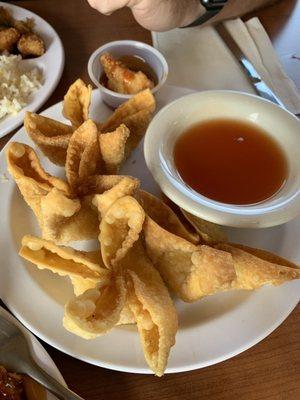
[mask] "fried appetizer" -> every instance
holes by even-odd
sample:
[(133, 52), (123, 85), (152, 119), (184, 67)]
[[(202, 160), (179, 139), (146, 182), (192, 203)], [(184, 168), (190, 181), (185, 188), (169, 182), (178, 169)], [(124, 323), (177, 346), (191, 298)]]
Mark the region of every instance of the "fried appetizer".
[(14, 22), (12, 17), (9, 11), (5, 8), (1, 6), (0, 9), (0, 26), (6, 27), (10, 27), (12, 26)]
[(6, 29), (0, 30), (0, 52), (5, 52), (3, 51), (12, 52), (19, 39), (20, 35), (18, 31), (14, 28), (8, 28)]
[(40, 149), (47, 158), (52, 162), (60, 166), (64, 166), (66, 161), (66, 157), (68, 145), (74, 129), (69, 125), (64, 124), (58, 121), (30, 112), (26, 112), (24, 120), (24, 126), (27, 133), (31, 139)]
[(104, 71), (108, 79), (108, 83), (107, 84), (109, 89), (118, 93), (125, 94), (136, 94), (146, 89), (151, 89), (154, 87), (154, 83), (141, 71), (136, 72), (131, 70), (124, 65), (121, 61), (116, 60), (110, 53), (105, 53), (100, 56), (100, 61), (104, 69)]
[(37, 34), (29, 32), (22, 35), (20, 39), (18, 40), (17, 47), (22, 56), (25, 57), (29, 56), (38, 57), (44, 54), (45, 52), (45, 46), (43, 41)]
[(69, 88), (64, 98), (63, 105), (63, 113), (64, 117), (68, 119), (72, 124), (73, 128), (78, 128), (85, 121), (89, 118), (89, 109), (91, 101), (91, 97), (92, 89), (91, 85), (86, 85), (81, 79), (77, 79)]

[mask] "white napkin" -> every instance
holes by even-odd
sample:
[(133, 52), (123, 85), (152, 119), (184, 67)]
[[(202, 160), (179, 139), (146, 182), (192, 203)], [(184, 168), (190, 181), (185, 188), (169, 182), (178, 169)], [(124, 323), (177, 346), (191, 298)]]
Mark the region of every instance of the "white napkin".
[[(165, 55), (170, 69), (168, 80), (169, 84), (191, 88), (197, 90), (222, 89), (228, 89), (254, 93), (255, 91), (249, 82), (244, 71), (212, 26), (202, 28), (198, 27), (193, 28), (177, 29), (167, 32), (152, 32), (153, 45)], [(247, 57), (253, 64), (262, 78), (272, 89), (285, 105), (287, 109), (296, 114), (300, 113), (300, 95), (293, 81), (287, 76), (267, 34), (258, 18), (253, 18), (244, 23), (241, 19), (227, 20), (226, 25), (232, 36), (240, 46)]]

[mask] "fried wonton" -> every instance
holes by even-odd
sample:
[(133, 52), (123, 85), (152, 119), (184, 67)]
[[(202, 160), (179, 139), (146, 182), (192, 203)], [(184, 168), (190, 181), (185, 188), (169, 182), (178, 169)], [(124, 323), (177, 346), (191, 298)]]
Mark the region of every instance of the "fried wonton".
[(164, 230), (147, 216), (143, 230), (147, 252), (153, 263), (171, 289), (183, 300), (189, 302), (198, 300), (205, 296), (214, 294), (222, 291), (243, 289), (252, 290), (267, 284), (277, 285), (289, 280), (300, 278), (300, 270), (295, 266), (285, 266), (286, 262), (280, 258), (282, 266), (265, 260), (275, 259), (269, 253), (262, 251), (257, 252), (258, 257), (250, 253), (256, 253), (254, 248), (248, 252), (224, 243), (212, 246), (204, 245), (196, 246), (189, 242)]
[(98, 126), (101, 132), (104, 133), (113, 131), (123, 124), (129, 129), (130, 135), (126, 142), (125, 151), (125, 157), (127, 158), (130, 153), (136, 148), (145, 133), (156, 107), (155, 100), (150, 90), (149, 89), (139, 93), (117, 108), (113, 114), (103, 123), (100, 123)]
[(202, 219), (191, 214), (185, 210), (181, 209), (182, 213), (192, 226), (193, 226), (200, 236), (202, 241), (207, 244), (211, 244), (223, 242), (228, 242), (227, 238), (224, 232), (220, 226), (211, 222)]
[(111, 272), (111, 282), (107, 285), (101, 285), (92, 290), (88, 290), (80, 296), (70, 301), (66, 306), (64, 324), (68, 330), (86, 339), (91, 339), (106, 332), (125, 318), (134, 319), (137, 324), (146, 360), (156, 375), (161, 376), (166, 367), (170, 349), (175, 344), (175, 337), (178, 327), (177, 314), (167, 289), (162, 279), (147, 256), (140, 236), (145, 216), (143, 209), (133, 197), (125, 196), (115, 200), (102, 217), (100, 225), (100, 233), (99, 237), (104, 264)]
[(127, 140), (130, 136), (130, 132), (128, 128), (123, 124), (122, 124), (112, 132), (103, 133), (99, 134), (99, 143), (101, 154), (103, 160), (105, 165), (106, 173), (111, 174), (117, 174), (121, 166), (125, 159), (125, 149)]
[(91, 99), (92, 89), (91, 85), (86, 85), (81, 79), (77, 79), (69, 88), (64, 98), (63, 107), (63, 113), (64, 117), (68, 119), (72, 124), (73, 128), (78, 128), (82, 124), (89, 118), (89, 110)]
[(189, 230), (185, 227), (177, 216), (170, 207), (160, 199), (145, 191), (141, 190), (138, 193), (138, 199), (141, 205), (148, 216), (164, 229), (193, 243), (196, 244), (199, 242), (199, 237), (197, 233), (193, 230)]
[(93, 338), (106, 333), (114, 327), (119, 322), (122, 310), (124, 308), (126, 300), (126, 290), (124, 276), (120, 273), (112, 276), (108, 284), (99, 284), (96, 288), (88, 290), (81, 295), (69, 301), (66, 305), (65, 309), (64, 326), (72, 332), (87, 339)]
[(128, 304), (135, 317), (146, 360), (149, 366), (157, 376), (162, 376), (166, 367), (171, 347), (175, 344), (175, 338), (178, 327), (178, 322), (177, 313), (166, 287), (159, 274), (153, 266), (146, 254), (140, 239), (133, 246), (126, 254), (120, 262), (124, 270), (127, 271), (127, 284), (129, 300)]
[(98, 131), (94, 122), (89, 119), (82, 124), (77, 130), (75, 130), (70, 139), (67, 151), (66, 163), (65, 166), (67, 179), (74, 193), (75, 193), (78, 186), (88, 177), (96, 174), (99, 167), (101, 158), (98, 140)]
[(89, 198), (75, 199), (67, 197), (60, 190), (54, 189), (41, 199), (42, 229), (42, 234), (43, 238), (53, 241), (58, 244), (66, 244), (72, 241), (88, 240), (97, 238), (99, 231), (99, 226), (97, 213), (91, 206)]
[(108, 79), (108, 83), (107, 84), (109, 89), (118, 93), (127, 94), (136, 94), (146, 89), (151, 89), (154, 87), (154, 83), (141, 71), (134, 71), (128, 68), (124, 63), (120, 61), (115, 59), (111, 54), (107, 53), (103, 53), (100, 57), (100, 61), (103, 67), (105, 73)]
[[(237, 277), (232, 288), (236, 289), (253, 290), (267, 284), (274, 285), (279, 285), (287, 281), (300, 278), (300, 268), (296, 265), (289, 262), (288, 261), (264, 251), (253, 249), (246, 247), (244, 251), (240, 248), (232, 246), (228, 244), (218, 244), (215, 247), (231, 254)], [(272, 262), (274, 260), (280, 262), (280, 264)]]
[(142, 229), (145, 217), (143, 209), (133, 197), (129, 196), (124, 196), (114, 202), (102, 218), (100, 225), (99, 241), (101, 246), (101, 251), (104, 263), (108, 267), (114, 267), (126, 254), (133, 245), (138, 239)]
[(178, 236), (172, 234), (162, 228), (150, 218), (146, 216), (146, 220), (143, 228), (147, 252), (154, 265), (158, 270), (165, 281), (178, 297), (187, 302), (195, 301), (205, 296), (221, 291), (229, 289), (236, 276), (231, 255), (227, 252), (214, 249), (208, 246), (197, 246)]
[(61, 276), (69, 276), (74, 286), (74, 291), (75, 295), (80, 295), (88, 289), (93, 288), (100, 282), (107, 283), (110, 278), (110, 274), (103, 264), (100, 251), (87, 253), (75, 250), (69, 247), (57, 246), (53, 242), (41, 239), (30, 235), (25, 235), (22, 240), (22, 246), (19, 253), (23, 258), (34, 264), (40, 269), (47, 269)]
[(40, 223), (42, 223), (42, 218), (40, 208), (41, 198), (45, 196), (54, 188), (58, 189), (63, 193), (67, 195), (70, 193), (70, 189), (67, 183), (47, 173), (42, 167), (36, 154), (32, 148), (28, 145), (16, 142), (11, 142), (8, 147), (6, 153), (8, 169), (17, 184), (24, 199), (31, 208), (37, 217)]
[(62, 166), (65, 165), (68, 145), (74, 129), (70, 126), (49, 118), (30, 112), (26, 112), (24, 120), (24, 126), (27, 133), (34, 143), (39, 147), (46, 157), (55, 164)]
[(95, 195), (93, 201), (94, 206), (98, 209), (100, 217), (103, 217), (107, 212), (114, 202), (123, 197), (128, 195), (130, 196), (134, 195), (139, 187), (139, 180), (128, 176), (119, 177), (121, 176), (117, 177), (120, 178), (117, 183), (108, 190), (104, 191), (101, 195)]
[(72, 192), (68, 184), (60, 179), (52, 176), (44, 171), (35, 152), (30, 146), (12, 141), (7, 150), (7, 157), (8, 169), (17, 184), (24, 199), (37, 217), (42, 232), (43, 238), (62, 244), (67, 243), (70, 241), (97, 238), (99, 231), (98, 217), (96, 211), (92, 208), (88, 198), (84, 198), (78, 199), (71, 196)]

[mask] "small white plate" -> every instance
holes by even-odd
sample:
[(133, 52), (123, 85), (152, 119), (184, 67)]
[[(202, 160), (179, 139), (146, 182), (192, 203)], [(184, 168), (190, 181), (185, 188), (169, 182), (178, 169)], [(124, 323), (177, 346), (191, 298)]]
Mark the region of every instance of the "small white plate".
[[(5, 318), (13, 323), (23, 331), (28, 341), (33, 352), (33, 356), (39, 365), (46, 372), (54, 378), (63, 385), (66, 386), (66, 384), (63, 378), (50, 356), (34, 336), (23, 327), (13, 316), (0, 306), (0, 316)], [(53, 400), (58, 398), (48, 392), (47, 393), (47, 400)]]
[[(46, 342), (72, 356), (96, 365), (116, 370), (137, 373), (151, 373), (146, 366), (137, 331), (134, 326), (117, 327), (107, 334), (94, 340), (88, 341), (75, 336), (64, 329), (62, 323), (65, 302), (72, 296), (72, 288), (68, 279), (59, 277), (46, 270), (41, 271), (18, 257), (18, 253), (23, 235), (30, 234), (40, 235), (35, 217), (22, 198), (14, 182), (9, 176), (6, 182), (2, 175), (0, 183), (1, 202), (0, 215), (1, 224), (0, 237), (0, 296), (26, 327)], [(300, 281), (294, 281), (278, 287), (267, 287), (254, 292), (241, 291), (222, 293), (192, 304), (175, 301), (179, 316), (180, 328), (178, 332), (175, 345), (172, 349), (168, 365), (167, 373), (187, 371), (208, 366), (232, 357), (249, 348), (263, 339), (282, 323), (298, 303), (300, 291)], [(230, 240), (266, 249), (300, 263), (300, 248), (299, 243), (300, 217), (287, 224), (273, 228), (254, 230), (229, 229)], [(131, 156), (121, 172), (136, 176), (141, 180), (143, 188), (155, 194), (160, 192), (145, 164), (141, 143)], [(186, 89), (165, 86), (158, 95), (158, 109), (172, 101), (191, 92)], [(112, 112), (102, 101), (99, 90), (93, 91), (91, 117), (97, 121), (102, 120)], [(61, 102), (45, 111), (43, 115), (63, 121)], [(42, 156), (42, 163), (46, 170), (55, 175), (62, 175), (63, 169), (55, 166)], [(33, 145), (22, 128), (12, 139)], [(0, 174), (7, 174), (4, 150), (0, 156)]]
[(33, 112), (39, 109), (47, 100), (53, 92), (60, 80), (64, 66), (64, 51), (62, 43), (58, 35), (49, 23), (37, 15), (26, 9), (4, 2), (0, 2), (0, 6), (7, 8), (12, 14), (14, 18), (19, 19), (33, 18), (35, 22), (35, 31), (44, 39), (46, 49), (45, 54), (40, 57), (30, 59), (22, 61), (27, 68), (38, 67), (43, 73), (43, 84), (41, 88), (33, 94), (26, 107), (25, 107), (16, 115), (10, 115), (0, 119), (0, 138), (4, 136), (22, 124), (26, 110), (29, 110)]

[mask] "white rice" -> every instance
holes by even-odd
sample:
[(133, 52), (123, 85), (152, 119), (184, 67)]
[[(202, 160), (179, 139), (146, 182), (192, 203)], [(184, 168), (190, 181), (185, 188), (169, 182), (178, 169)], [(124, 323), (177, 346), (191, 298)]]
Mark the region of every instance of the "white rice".
[(27, 105), (31, 95), (42, 86), (42, 73), (36, 68), (26, 71), (22, 71), (22, 57), (19, 55), (0, 55), (0, 119), (9, 114), (15, 115), (23, 108)]

